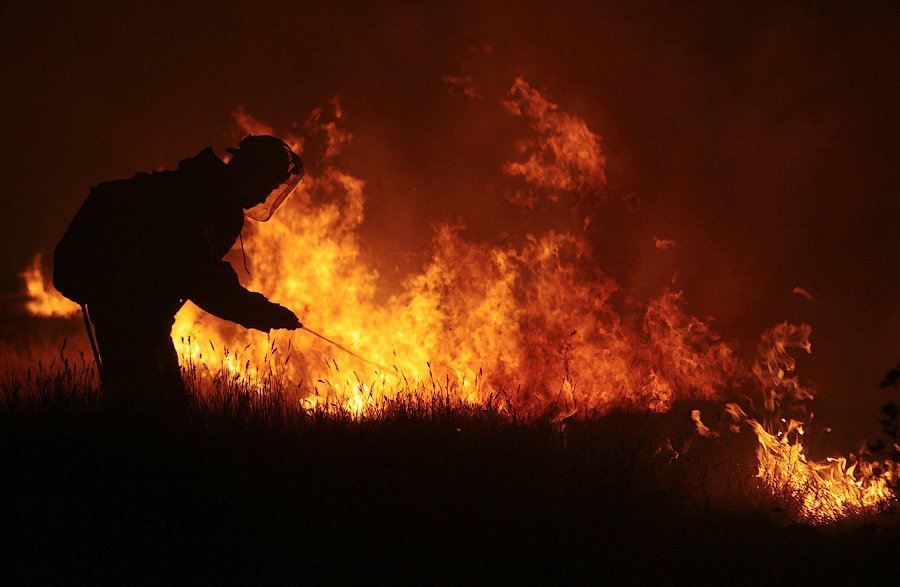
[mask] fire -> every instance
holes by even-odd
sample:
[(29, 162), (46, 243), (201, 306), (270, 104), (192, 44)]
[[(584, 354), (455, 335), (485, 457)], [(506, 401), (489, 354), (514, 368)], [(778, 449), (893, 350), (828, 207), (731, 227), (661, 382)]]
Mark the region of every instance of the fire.
[[(647, 302), (617, 302), (618, 284), (603, 272), (582, 233), (549, 231), (499, 243), (468, 240), (464, 224), (446, 224), (435, 227), (430, 256), (421, 271), (408, 275), (390, 298), (378, 298), (377, 271), (357, 233), (365, 217), (366, 183), (338, 167), (339, 154), (353, 142), (339, 100), (333, 99), (327, 108), (315, 109), (303, 126), (303, 135), (286, 137), (298, 152), (318, 143), (321, 149), (303, 154), (314, 171), (273, 219), (264, 224), (247, 223), (244, 236), (250, 271), (245, 285), (296, 311), (303, 323), (330, 336), (381, 367), (375, 368), (304, 332), (261, 334), (219, 321), (189, 303), (178, 313), (172, 335), (186, 368), (215, 374), (220, 369), (264, 393), (272, 381), (289, 382), (305, 407), (333, 407), (361, 415), (406, 392), (428, 398), (451, 395), (464, 402), (551, 416), (601, 414), (617, 406), (667, 411), (677, 399), (725, 400), (748, 381), (763, 391), (766, 419), (750, 419), (737, 404), (729, 404), (733, 430), (746, 421), (759, 437), (759, 476), (772, 491), (787, 491), (800, 499), (806, 520), (832, 520), (888, 501), (892, 473), (877, 472), (874, 465), (840, 459), (809, 462), (799, 439), (804, 403), (814, 395), (799, 383), (789, 348), (809, 349), (809, 327), (782, 324), (764, 334), (756, 364), (748, 366), (736, 356), (734, 344), (720, 339), (707, 322), (686, 313), (683, 293), (671, 285)], [(606, 184), (605, 161), (599, 138), (582, 119), (565, 112), (520, 78), (514, 82), (503, 105), (508, 114), (526, 119), (533, 135), (515, 145), (519, 157), (504, 164), (510, 202), (529, 208), (541, 198), (554, 201), (567, 194), (578, 198), (599, 197)], [(65, 316), (78, 308), (45, 286), (38, 260), (26, 274), (33, 314)], [(234, 116), (243, 132), (269, 133), (273, 130), (239, 109)], [(672, 240), (655, 239), (656, 247), (664, 251), (676, 245)], [(691, 415), (706, 437), (718, 436)]]
[[(309, 327), (341, 336), (341, 342), (383, 367), (377, 370), (303, 333), (276, 336), (282, 347), (292, 346), (295, 358), (287, 366), (289, 380), (311, 382), (305, 400), (314, 405), (325, 402), (358, 412), (402, 391), (450, 388), (465, 401), (479, 403), (500, 394), (513, 404), (539, 412), (561, 409), (601, 413), (618, 404), (664, 411), (677, 397), (719, 399), (740, 367), (729, 344), (720, 341), (705, 323), (684, 312), (681, 291), (669, 290), (626, 315), (616, 311), (611, 300), (618, 286), (598, 268), (589, 246), (579, 234), (549, 232), (500, 245), (472, 242), (464, 237), (465, 226), (443, 225), (435, 229), (431, 258), (420, 273), (407, 277), (399, 292), (383, 303), (376, 302), (376, 271), (365, 256), (356, 231), (364, 219), (365, 182), (338, 169), (334, 160), (353, 135), (341, 128), (341, 105), (333, 100), (330, 113), (317, 109), (303, 127), (310, 133), (323, 135), (320, 174), (306, 178), (302, 188), (273, 221), (252, 227), (245, 244), (252, 268), (247, 285), (296, 310)], [(533, 128), (552, 148), (533, 143), (525, 163), (505, 170), (512, 176), (521, 176), (536, 189), (583, 189), (606, 182), (598, 139), (581, 120), (564, 113), (519, 79), (510, 92), (521, 113), (533, 120)], [(263, 335), (242, 331), (206, 316), (190, 304), (179, 314), (173, 333), (175, 341), (187, 340), (186, 355), (197, 360), (207, 339), (221, 348), (246, 348), (256, 377), (270, 346)], [(261, 132), (269, 129), (242, 112), (239, 118), (245, 132)], [(244, 373), (240, 360), (224, 356), (224, 367)]]
[(762, 423), (750, 418), (745, 419), (756, 434), (759, 442), (757, 453), (759, 464), (758, 476), (771, 491), (794, 502), (799, 508), (801, 518), (814, 522), (829, 522), (889, 503), (893, 497), (891, 486), (900, 470), (898, 464), (858, 461), (848, 467), (846, 457), (834, 457), (819, 461), (809, 461), (800, 440), (804, 433), (803, 420), (806, 413), (806, 402), (814, 399), (814, 391), (801, 385), (796, 374), (796, 362), (787, 350), (791, 348), (799, 348), (810, 354), (810, 326), (798, 326), (782, 323), (764, 333), (758, 348), (759, 358), (753, 370), (764, 396), (764, 406), (768, 418)]
[(892, 483), (896, 483), (898, 470), (894, 463), (871, 463), (859, 460), (848, 466), (846, 457), (832, 457), (819, 461), (809, 461), (800, 440), (803, 433), (803, 424), (795, 420), (788, 421), (777, 434), (773, 434), (757, 421), (748, 419), (759, 441), (757, 456), (759, 463), (758, 477), (776, 495), (795, 503), (802, 519), (816, 523), (831, 522), (871, 509), (877, 509), (891, 502), (893, 498)]
[(516, 188), (510, 197), (511, 202), (532, 207), (543, 192), (552, 201), (558, 199), (560, 193), (573, 193), (579, 196), (599, 190), (607, 184), (605, 169), (606, 160), (600, 147), (600, 137), (590, 130), (584, 120), (560, 110), (558, 105), (548, 100), (521, 78), (517, 78), (509, 91), (510, 98), (503, 103), (509, 114), (526, 118), (536, 136), (519, 141), (515, 149), (524, 156), (524, 160), (506, 162), (503, 167), (504, 173), (511, 177), (523, 179), (531, 189)]
[(77, 314), (80, 310), (78, 305), (61, 295), (44, 276), (42, 266), (42, 254), (37, 254), (33, 259), (31, 266), (22, 273), (25, 283), (28, 300), (25, 306), (27, 311), (32, 315), (50, 317), (65, 317)]
[[(752, 369), (760, 392), (763, 396), (762, 422), (750, 417), (737, 403), (727, 403), (725, 410), (732, 423), (729, 427), (733, 432), (740, 432), (740, 423), (747, 423), (756, 435), (759, 444), (756, 453), (758, 464), (757, 477), (772, 494), (794, 509), (798, 518), (813, 523), (828, 523), (867, 511), (879, 510), (894, 500), (893, 486), (897, 483), (900, 464), (892, 462), (865, 461), (855, 456), (849, 457), (852, 464), (848, 466), (848, 458), (841, 456), (816, 461), (808, 459), (802, 440), (806, 415), (806, 403), (814, 398), (813, 390), (803, 387), (795, 373), (796, 361), (789, 353), (789, 349), (798, 348), (811, 353), (810, 326), (782, 323), (764, 332), (758, 347), (758, 357)], [(694, 411), (692, 415), (698, 434), (705, 437), (716, 437), (720, 433), (707, 428), (700, 419), (699, 412)]]

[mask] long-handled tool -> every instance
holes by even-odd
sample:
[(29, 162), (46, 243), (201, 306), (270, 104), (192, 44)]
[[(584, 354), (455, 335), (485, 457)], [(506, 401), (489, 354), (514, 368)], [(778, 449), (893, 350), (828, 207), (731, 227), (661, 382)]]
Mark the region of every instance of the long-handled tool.
[(301, 325), (299, 328), (305, 330), (311, 334), (362, 361), (377, 368), (383, 372), (386, 372), (383, 366), (363, 357), (340, 344), (310, 329), (306, 325)]
[(95, 337), (93, 332), (92, 325), (87, 306), (86, 304), (81, 304), (81, 309), (87, 333), (91, 348), (93, 354), (98, 375), (101, 379), (101, 383), (102, 385), (103, 372), (101, 359)]

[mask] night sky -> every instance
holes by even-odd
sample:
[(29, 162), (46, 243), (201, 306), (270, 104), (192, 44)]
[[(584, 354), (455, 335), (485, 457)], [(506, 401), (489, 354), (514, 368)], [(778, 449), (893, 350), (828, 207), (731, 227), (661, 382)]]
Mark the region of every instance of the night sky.
[[(897, 211), (900, 53), (897, 11), (890, 2), (821, 3), (817, 2), (691, 3), (604, 2), (400, 4), (226, 2), (170, 4), (136, 2), (117, 5), (22, 3), (4, 9), (2, 32), (3, 111), (2, 132), (3, 223), (1, 233), (0, 289), (8, 295), (22, 288), (19, 275), (37, 252), (50, 253), (92, 184), (169, 166), (211, 144), (220, 153), (239, 138), (231, 114), (238, 107), (283, 132), (338, 94), (354, 139), (340, 163), (367, 182), (367, 219), (362, 235), (387, 291), (422, 260), (435, 222), (465, 219), (469, 238), (484, 240), (535, 227), (534, 215), (512, 206), (498, 192), (499, 166), (511, 157), (515, 127), (498, 102), (518, 75), (602, 135), (609, 185), (589, 234), (597, 246), (599, 265), (638, 298), (655, 294), (676, 274), (694, 315), (718, 317), (716, 329), (752, 348), (761, 330), (784, 319), (813, 325), (813, 357), (803, 362), (804, 374), (817, 384), (821, 413), (874, 422), (878, 381), (900, 358), (900, 219)], [(485, 89), (485, 100), (468, 100), (448, 90), (445, 75), (472, 74)], [(653, 247), (654, 236), (678, 241), (672, 252)], [(797, 285), (812, 293), (813, 302), (791, 293)], [(560, 224), (567, 214), (546, 214)]]

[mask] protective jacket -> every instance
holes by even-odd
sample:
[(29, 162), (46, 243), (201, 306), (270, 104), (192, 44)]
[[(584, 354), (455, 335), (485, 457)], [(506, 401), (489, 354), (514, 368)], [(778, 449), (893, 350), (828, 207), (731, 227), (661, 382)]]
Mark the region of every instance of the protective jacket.
[(227, 166), (208, 147), (194, 157), (182, 160), (176, 170), (137, 174), (132, 179), (104, 182), (91, 189), (89, 196), (73, 220), (54, 253), (54, 285), (62, 294), (76, 302), (89, 305), (121, 304), (123, 300), (147, 301), (157, 307), (172, 307), (172, 314), (188, 299), (210, 313), (250, 328), (268, 330), (274, 312), (283, 308), (270, 302), (261, 294), (246, 290), (239, 282), (236, 272), (223, 258), (241, 233), (244, 220), (243, 208), (228, 181)]

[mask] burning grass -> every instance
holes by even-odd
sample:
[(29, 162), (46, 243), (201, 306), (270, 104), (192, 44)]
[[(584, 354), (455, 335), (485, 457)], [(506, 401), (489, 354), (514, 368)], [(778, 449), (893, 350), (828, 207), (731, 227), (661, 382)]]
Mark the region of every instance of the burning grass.
[[(337, 400), (303, 406), (306, 390), (279, 377), (276, 361), (254, 381), (188, 361), (184, 373), (195, 398), (187, 421), (175, 430), (136, 429), (117, 421), (95, 388), (91, 363), (69, 347), (25, 374), (7, 375), (2, 384), (3, 503), (14, 576), (51, 580), (74, 578), (173, 577), (212, 581), (302, 578), (336, 580), (578, 581), (612, 577), (720, 580), (880, 580), (887, 576), (899, 537), (896, 515), (866, 509), (817, 530), (797, 523), (794, 495), (780, 495), (754, 476), (759, 465), (754, 456), (755, 434), (699, 435), (690, 412), (714, 413), (718, 404), (704, 401), (676, 402), (669, 411), (615, 409), (599, 414), (562, 415), (526, 413), (499, 392), (491, 401), (475, 404), (460, 398), (458, 385), (434, 379), (401, 389), (392, 397), (356, 412)], [(853, 565), (835, 568), (836, 559), (853, 560)]]

